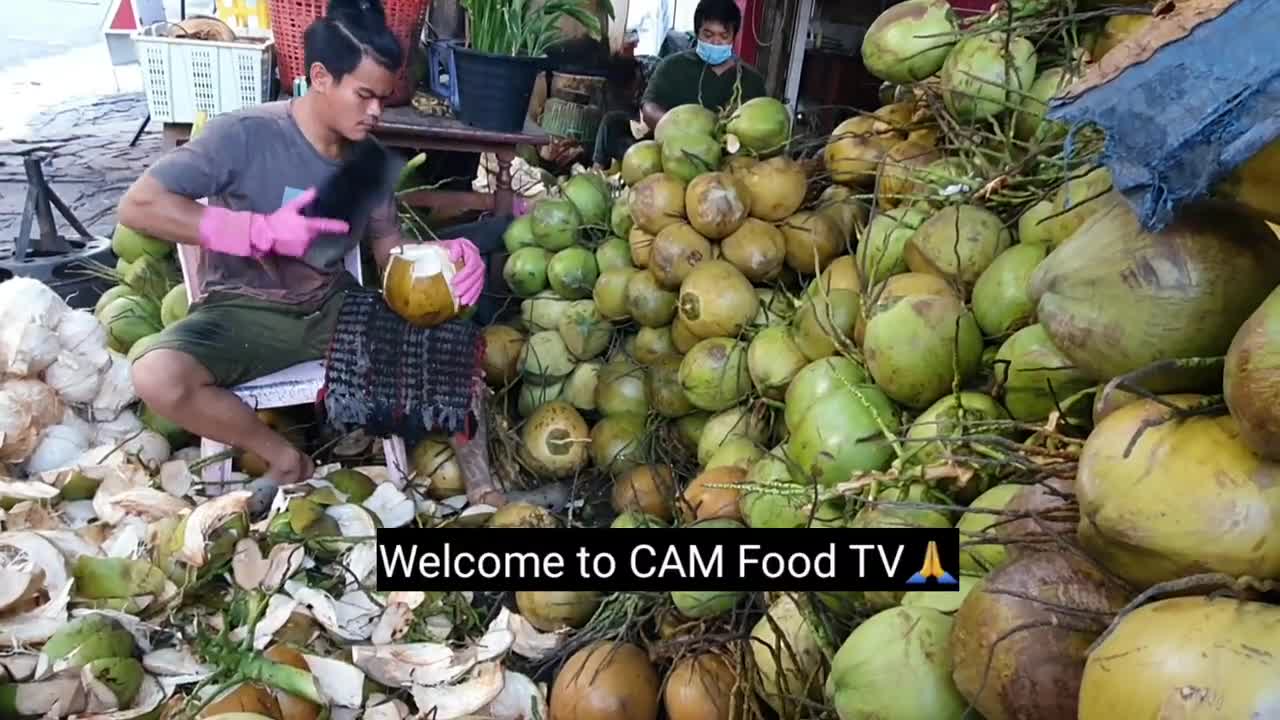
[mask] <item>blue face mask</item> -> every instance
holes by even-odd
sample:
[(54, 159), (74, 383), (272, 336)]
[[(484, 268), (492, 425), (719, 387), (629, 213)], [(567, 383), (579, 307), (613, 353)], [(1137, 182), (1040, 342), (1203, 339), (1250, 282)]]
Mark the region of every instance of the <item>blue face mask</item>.
[(718, 45), (699, 40), (697, 44), (696, 52), (701, 59), (709, 65), (716, 66), (726, 62), (733, 57), (733, 50), (732, 45)]

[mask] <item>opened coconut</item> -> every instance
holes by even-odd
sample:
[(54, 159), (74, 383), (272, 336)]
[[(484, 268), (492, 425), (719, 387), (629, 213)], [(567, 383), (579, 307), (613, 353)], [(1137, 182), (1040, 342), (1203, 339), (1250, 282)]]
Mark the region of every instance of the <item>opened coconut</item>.
[(1012, 245), (1012, 236), (999, 217), (990, 211), (974, 205), (947, 206), (936, 213), (921, 225), (904, 247), (904, 257), (911, 271), (933, 274), (971, 287), (996, 258)]
[(951, 639), (952, 678), (961, 694), (988, 720), (1076, 720), (1080, 686), (1088, 648), (1129, 599), (1128, 593), (1090, 562), (1071, 552), (1047, 552), (1030, 555), (993, 572), (968, 594), (955, 616)]
[(528, 417), (522, 429), (522, 444), (536, 471), (544, 477), (562, 478), (571, 476), (583, 468), (588, 460), (589, 427), (577, 410), (567, 402), (557, 400), (541, 405)]
[(949, 644), (953, 621), (950, 616), (931, 608), (899, 607), (881, 611), (858, 625), (833, 657), (831, 671), (826, 680), (825, 692), (842, 720), (889, 718), (896, 720), (937, 720), (962, 717), (968, 705), (952, 683)]
[(721, 242), (722, 257), (736, 268), (752, 282), (768, 282), (776, 278), (783, 267), (786, 256), (786, 240), (781, 231), (772, 224), (753, 218), (747, 218), (740, 227)]
[[(1049, 254), (1032, 277), (1031, 295), (1037, 304), (1037, 317), (1058, 349), (1091, 378), (1103, 381), (1160, 360), (1224, 355), (1240, 327), (1280, 282), (1280, 245), (1264, 221), (1218, 208), (1201, 207), (1181, 214), (1170, 226), (1158, 233), (1145, 233), (1127, 202), (1116, 192), (1104, 210), (1099, 210), (1083, 224), (1070, 241)], [(1178, 389), (1154, 385), (1147, 388), (1156, 392)]]
[(877, 307), (867, 324), (863, 347), (867, 367), (875, 381), (892, 399), (909, 407), (923, 409), (951, 391), (953, 383), (965, 384), (979, 371), (982, 353), (981, 332), (971, 313), (953, 295), (916, 295), (903, 298), (886, 307)]
[(1032, 42), (1021, 36), (1010, 37), (1000, 30), (971, 35), (959, 41), (949, 53), (940, 71), (945, 103), (949, 111), (960, 120), (967, 122), (977, 122), (1004, 112), (1010, 104), (1016, 106), (1034, 82), (1037, 68), (1037, 52)]
[(678, 290), (683, 281), (698, 264), (711, 259), (711, 246), (707, 239), (689, 224), (681, 222), (669, 225), (656, 235), (652, 244), (648, 268), (661, 287), (667, 290)]
[(556, 675), (550, 694), (550, 717), (556, 720), (656, 720), (659, 712), (660, 679), (646, 652), (636, 645), (609, 641), (596, 641), (572, 654)]
[(765, 96), (751, 99), (739, 106), (730, 117), (726, 125), (726, 131), (736, 137), (741, 147), (751, 154), (764, 155), (775, 153), (785, 148), (791, 133), (791, 117), (787, 106), (777, 99)]
[(457, 270), (446, 249), (441, 244), (423, 244), (400, 245), (390, 253), (383, 280), (383, 295), (391, 309), (408, 322), (418, 327), (433, 327), (453, 319), (462, 308), (451, 284)]
[(678, 294), (661, 287), (653, 273), (646, 271), (641, 271), (632, 275), (628, 281), (626, 292), (627, 304), (630, 316), (639, 324), (646, 327), (661, 327), (670, 324), (676, 315)]
[(715, 412), (727, 409), (744, 399), (752, 387), (747, 356), (748, 344), (730, 337), (714, 337), (700, 341), (682, 359), (679, 374), (680, 384), (691, 404), (699, 409)]
[(685, 206), (689, 224), (701, 235), (711, 239), (722, 239), (736, 231), (748, 216), (751, 197), (733, 175), (725, 172), (708, 172), (692, 179), (686, 188)]
[(686, 277), (680, 288), (678, 310), (689, 331), (700, 338), (736, 337), (755, 316), (759, 306), (759, 299), (750, 281), (731, 264), (723, 260), (711, 260), (697, 265)]
[(1180, 597), (1158, 600), (1137, 609), (1120, 619), (1116, 627), (1088, 658), (1080, 685), (1078, 720), (1109, 720), (1113, 718), (1262, 718), (1275, 715), (1280, 705), (1276, 690), (1275, 658), (1280, 656), (1280, 607), (1268, 603), (1245, 601), (1227, 597)]
[(644, 140), (634, 144), (623, 154), (621, 169), (621, 176), (625, 184), (629, 187), (634, 187), (644, 179), (650, 176), (661, 172), (662, 168), (661, 155), (661, 147), (656, 140)]
[(1034, 320), (1035, 306), (1031, 300), (1028, 291), (1032, 274), (1047, 255), (1048, 250), (1045, 246), (1032, 244), (1018, 244), (1003, 251), (979, 277), (973, 288), (972, 302), (975, 318), (986, 337), (1000, 337), (1029, 325)]
[(779, 225), (786, 241), (786, 262), (789, 267), (799, 273), (817, 275), (833, 260), (847, 250), (840, 228), (828, 216), (816, 212), (802, 211), (794, 214)]
[(896, 84), (908, 84), (926, 79), (941, 69), (956, 41), (959, 22), (950, 4), (942, 0), (909, 0), (890, 7), (879, 15), (867, 29), (861, 44), (861, 55), (865, 68), (879, 79)]
[[(1236, 422), (1230, 415), (1193, 417), (1160, 423), (1171, 410), (1153, 400), (1142, 399), (1112, 412), (1092, 431), (1081, 453), (1075, 487), (1081, 514), (1078, 537), (1087, 551), (1115, 574), (1141, 587), (1194, 574), (1216, 572), (1236, 576), (1274, 577), (1280, 575), (1280, 534), (1276, 527), (1280, 497), (1273, 489), (1280, 474), (1280, 466), (1256, 456), (1243, 442)], [(1183, 395), (1164, 398), (1180, 407), (1191, 407), (1200, 397)]]
[(732, 173), (746, 189), (747, 197), (746, 204), (752, 217), (769, 222), (777, 222), (790, 216), (800, 208), (804, 200), (807, 187), (807, 177), (803, 166), (785, 155), (752, 163)]
[[(670, 174), (664, 173), (658, 173), (648, 176), (631, 188), (629, 205), (634, 222), (633, 235), (636, 227), (650, 235), (655, 235), (668, 225), (684, 221), (686, 186), (685, 182)], [(635, 244), (633, 240), (633, 259), (637, 266), (644, 267), (635, 257)]]
[(1271, 460), (1280, 460), (1280, 313), (1280, 291), (1273, 291), (1253, 313), (1235, 335), (1226, 355), (1223, 389), (1226, 404), (1239, 429), (1241, 440), (1256, 453)]
[(1002, 399), (1014, 419), (1024, 422), (1041, 422), (1048, 418), (1051, 413), (1061, 408), (1072, 418), (1083, 419), (1088, 417), (1090, 406), (1080, 401), (1069, 407), (1067, 401), (1077, 394), (1093, 386), (1093, 382), (1057, 349), (1042, 325), (1036, 324), (1017, 331), (1002, 344), (996, 355), (995, 375), (1002, 385)]
[(857, 247), (855, 256), (859, 270), (875, 284), (894, 275), (907, 272), (908, 268), (905, 256), (906, 244), (928, 217), (926, 213), (914, 207), (900, 207), (878, 214), (872, 219), (862, 240)]

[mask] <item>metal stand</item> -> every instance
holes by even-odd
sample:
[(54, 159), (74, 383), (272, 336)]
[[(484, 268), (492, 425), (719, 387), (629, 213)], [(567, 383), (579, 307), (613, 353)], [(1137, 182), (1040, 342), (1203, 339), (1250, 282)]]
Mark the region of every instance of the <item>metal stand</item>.
[(15, 259), (20, 261), (26, 259), (31, 241), (30, 234), (33, 215), (39, 226), (40, 234), (34, 245), (35, 252), (41, 255), (63, 254), (74, 251), (71, 245), (58, 233), (52, 212), (54, 206), (79, 235), (86, 240), (94, 239), (92, 235), (75, 216), (70, 209), (48, 185), (39, 160), (28, 155), (22, 160), (28, 184), (27, 196), (16, 244)]

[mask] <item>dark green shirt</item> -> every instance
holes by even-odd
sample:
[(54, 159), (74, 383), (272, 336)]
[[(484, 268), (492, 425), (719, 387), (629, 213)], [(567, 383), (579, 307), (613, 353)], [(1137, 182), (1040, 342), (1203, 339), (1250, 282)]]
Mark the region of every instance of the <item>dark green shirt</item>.
[(741, 80), (739, 104), (767, 94), (763, 78), (759, 72), (738, 60), (735, 66), (722, 74), (718, 74), (697, 55), (694, 49), (669, 56), (660, 62), (648, 83), (643, 100), (654, 103), (666, 110), (685, 104), (698, 104), (717, 112), (733, 101), (736, 84)]

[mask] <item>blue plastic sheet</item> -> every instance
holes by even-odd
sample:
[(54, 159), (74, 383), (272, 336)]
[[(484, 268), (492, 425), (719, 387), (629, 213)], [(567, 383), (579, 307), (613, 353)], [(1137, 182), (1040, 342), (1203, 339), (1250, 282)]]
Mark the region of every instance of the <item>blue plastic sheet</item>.
[(1116, 188), (1127, 198), (1148, 232), (1165, 228), (1183, 204), (1204, 197), (1215, 183), (1280, 136), (1280, 5), (1278, 0), (1239, 0), (1221, 14), (1194, 27), (1188, 35), (1163, 46), (1148, 59), (1128, 67), (1110, 81), (1052, 105), (1047, 116), (1076, 128), (1094, 122), (1109, 135), (1101, 161), (1111, 170)]

